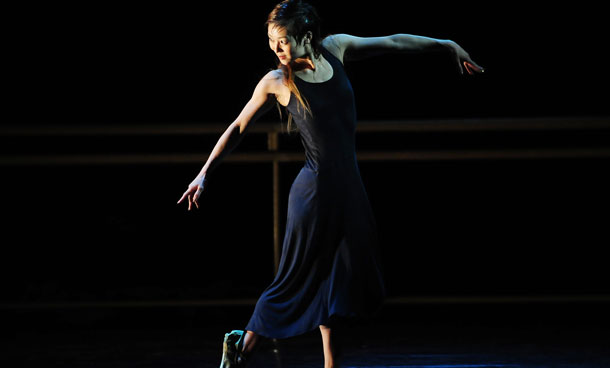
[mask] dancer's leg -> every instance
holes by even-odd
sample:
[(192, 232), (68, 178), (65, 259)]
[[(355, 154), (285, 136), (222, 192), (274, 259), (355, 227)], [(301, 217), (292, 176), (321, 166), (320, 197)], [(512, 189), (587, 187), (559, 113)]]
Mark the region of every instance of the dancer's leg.
[(246, 335), (244, 339), (243, 347), (242, 348), (242, 352), (246, 355), (250, 354), (253, 350), (259, 340), (259, 335), (252, 331), (246, 331)]
[(339, 367), (339, 363), (337, 357), (337, 347), (330, 327), (322, 325), (319, 325), (322, 337), (324, 357), (324, 368), (335, 368)]

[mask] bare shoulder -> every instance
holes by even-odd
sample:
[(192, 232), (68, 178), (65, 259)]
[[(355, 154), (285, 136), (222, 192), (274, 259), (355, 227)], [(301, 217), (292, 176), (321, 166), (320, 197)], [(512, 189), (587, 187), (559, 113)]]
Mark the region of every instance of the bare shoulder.
[(324, 47), (331, 53), (341, 61), (341, 63), (344, 63), (344, 57), (346, 41), (346, 36), (349, 37), (349, 35), (345, 34), (331, 34), (324, 38), (321, 42), (322, 46)]
[(265, 93), (269, 95), (274, 95), (277, 101), (284, 106), (288, 104), (290, 97), (291, 92), (289, 88), (284, 84), (284, 77), (282, 69), (276, 69), (268, 72), (261, 80), (258, 87), (264, 89)]
[(282, 72), (279, 68), (268, 72), (263, 76), (259, 82), (259, 86), (265, 89), (267, 93), (277, 94), (279, 89), (281, 88), (282, 82)]
[(275, 70), (270, 70), (268, 73), (263, 76), (263, 80), (273, 81), (277, 81), (281, 80), (282, 76), (282, 70), (280, 69), (273, 69)]

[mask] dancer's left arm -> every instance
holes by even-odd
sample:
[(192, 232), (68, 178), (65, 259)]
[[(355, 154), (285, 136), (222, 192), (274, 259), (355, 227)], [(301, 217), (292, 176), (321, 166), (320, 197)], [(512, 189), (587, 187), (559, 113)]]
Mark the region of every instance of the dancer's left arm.
[(359, 37), (347, 34), (335, 34), (328, 37), (339, 50), (345, 60), (357, 60), (385, 53), (398, 52), (421, 52), (447, 50), (452, 53), (462, 75), (465, 69), (470, 74), (474, 74), (474, 72), (484, 72), (483, 68), (474, 62), (466, 51), (454, 41), (407, 34), (396, 34), (388, 36), (376, 37)]

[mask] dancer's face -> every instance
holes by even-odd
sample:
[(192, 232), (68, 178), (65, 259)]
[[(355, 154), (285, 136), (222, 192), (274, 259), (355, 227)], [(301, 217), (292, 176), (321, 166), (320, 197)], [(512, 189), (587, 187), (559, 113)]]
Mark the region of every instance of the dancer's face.
[(307, 50), (305, 46), (305, 37), (300, 44), (297, 44), (295, 39), (291, 36), (287, 34), (286, 29), (272, 24), (269, 24), (268, 29), (269, 45), (272, 51), (276, 54), (283, 65), (286, 65), (298, 58), (307, 55)]

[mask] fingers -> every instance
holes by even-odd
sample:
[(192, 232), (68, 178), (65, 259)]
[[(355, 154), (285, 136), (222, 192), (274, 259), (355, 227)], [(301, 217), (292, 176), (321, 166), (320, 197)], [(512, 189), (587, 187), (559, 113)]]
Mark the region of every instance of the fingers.
[(474, 73), (469, 67), (469, 63), (465, 61), (464, 60), (463, 64), (466, 70), (470, 75), (474, 74)]
[(469, 64), (475, 68), (475, 71), (480, 72), (482, 72), (481, 73), (485, 71), (485, 69), (471, 60), (468, 60)]
[(178, 201), (177, 204), (179, 204), (187, 197), (188, 191), (189, 190), (187, 190)]
[(197, 209), (199, 209), (198, 200), (203, 190), (203, 188), (199, 187), (195, 193), (193, 197), (193, 202), (195, 205)]
[(190, 187), (183, 195), (177, 203), (178, 204), (180, 204), (186, 197), (188, 200), (188, 208), (189, 212), (192, 208), (193, 203), (197, 209), (199, 209), (198, 200), (203, 190), (203, 188), (199, 186), (195, 187)]
[(185, 191), (181, 198), (178, 200), (177, 204), (180, 204), (183, 200), (189, 196), (192, 191), (192, 188), (188, 188), (190, 189), (187, 189), (187, 191)]
[(475, 63), (471, 61), (464, 61), (463, 64), (467, 71), (470, 75), (474, 74), (474, 72), (478, 72), (482, 73), (484, 72), (484, 68), (481, 67)]

